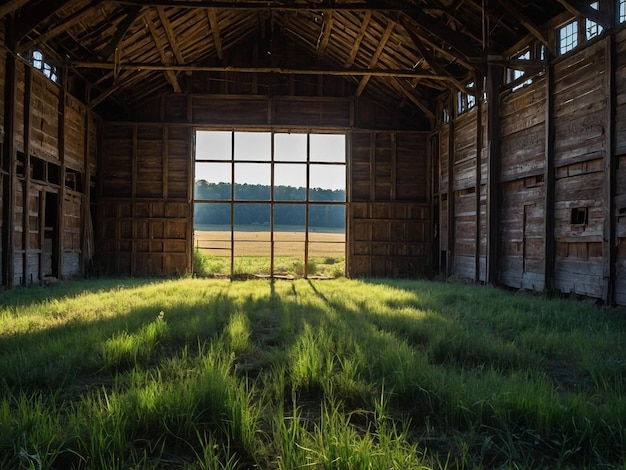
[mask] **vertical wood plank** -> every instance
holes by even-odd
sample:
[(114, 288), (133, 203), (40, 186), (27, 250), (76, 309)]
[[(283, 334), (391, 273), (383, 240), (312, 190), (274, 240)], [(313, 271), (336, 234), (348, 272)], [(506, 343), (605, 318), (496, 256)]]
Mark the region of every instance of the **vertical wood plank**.
[(56, 241), (57, 245), (55, 248), (57, 256), (57, 277), (61, 279), (63, 275), (64, 257), (64, 249), (65, 205), (66, 187), (65, 183), (66, 173), (65, 149), (66, 133), (66, 122), (65, 122), (67, 103), (67, 94), (66, 90), (67, 86), (67, 69), (64, 69), (62, 76), (63, 83), (62, 83), (59, 95), (58, 139), (58, 152), (60, 163), (60, 186), (58, 198), (57, 231)]
[[(454, 256), (455, 234), (454, 225), (455, 227), (455, 206), (454, 183), (454, 163), (455, 131), (455, 120), (451, 119), (449, 123), (448, 136), (448, 183), (447, 206), (447, 237), (446, 276), (452, 275)], [(455, 109), (452, 102), (449, 109)]]
[(615, 70), (615, 38), (611, 35), (607, 35), (605, 42), (605, 74), (606, 109), (605, 128), (604, 191), (603, 212), (604, 210), (603, 243), (603, 300), (608, 304), (612, 304), (615, 299), (616, 271), (616, 259), (617, 255), (616, 240), (616, 221), (615, 208), (616, 178), (618, 162), (615, 153), (616, 144), (615, 139), (616, 99)]
[[(29, 238), (30, 226), (29, 222), (30, 214), (30, 196), (31, 182), (30, 159), (31, 150), (30, 146), (31, 136), (31, 112), (32, 90), (32, 67), (25, 67), (24, 113), (24, 181), (23, 192), (22, 225), (23, 267), (22, 285), (28, 285), (28, 261), (30, 249), (29, 244)], [(42, 280), (42, 260), (40, 254), (38, 269), (38, 280)], [(39, 232), (40, 241), (40, 246), (43, 247), (43, 230)]]
[(545, 251), (544, 267), (545, 279), (545, 292), (553, 292), (555, 283), (555, 219), (554, 215), (555, 205), (555, 189), (556, 183), (555, 166), (555, 127), (554, 116), (555, 112), (554, 93), (555, 89), (554, 82), (554, 70), (552, 64), (548, 64), (546, 68), (546, 88), (545, 145), (545, 165), (544, 170), (545, 192), (545, 205), (544, 209), (545, 219), (544, 235)]
[(476, 153), (475, 176), (475, 258), (475, 271), (474, 282), (480, 282), (480, 253), (481, 231), (481, 219), (480, 215), (481, 209), (480, 205), (481, 201), (481, 187), (482, 143), (483, 141), (482, 136), (483, 102), (482, 98), (483, 94), (483, 77), (481, 73), (476, 72), (475, 80), (476, 88), (476, 104), (477, 108), (476, 117)]

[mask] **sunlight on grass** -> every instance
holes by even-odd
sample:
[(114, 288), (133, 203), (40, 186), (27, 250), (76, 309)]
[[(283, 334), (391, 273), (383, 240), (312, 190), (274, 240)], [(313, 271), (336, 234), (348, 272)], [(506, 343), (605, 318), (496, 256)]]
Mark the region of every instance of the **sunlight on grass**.
[(415, 281), (352, 280), (238, 281), (190, 278), (174, 280), (120, 280), (76, 281), (49, 287), (4, 292), (0, 316), (0, 468), (253, 468), (527, 468), (588, 467), (623, 468), (626, 449), (626, 351), (626, 318), (621, 310), (603, 310), (568, 301), (517, 295), (493, 289)]

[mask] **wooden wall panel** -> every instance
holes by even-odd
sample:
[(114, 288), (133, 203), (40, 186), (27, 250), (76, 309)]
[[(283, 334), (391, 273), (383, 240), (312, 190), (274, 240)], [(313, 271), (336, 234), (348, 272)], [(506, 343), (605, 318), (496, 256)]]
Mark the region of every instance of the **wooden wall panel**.
[(454, 206), (453, 221), (454, 244), (453, 251), (454, 255), (452, 267), (454, 274), (474, 280), (476, 273), (476, 225), (477, 221), (476, 212), (476, 187), (477, 130), (478, 108), (476, 107), (459, 117), (455, 122), (453, 140), (453, 155), (452, 184), (453, 192), (447, 196), (453, 198)]
[(33, 72), (31, 115), (30, 146), (32, 154), (39, 157), (58, 160), (60, 155), (59, 148), (59, 117), (60, 89), (58, 85), (52, 82), (42, 74), (38, 72)]
[(65, 151), (64, 156), (66, 164), (73, 169), (81, 172), (85, 172), (85, 142), (88, 137), (85, 127), (85, 122), (87, 111), (85, 105), (69, 95), (66, 99), (65, 118)]
[(622, 30), (615, 35), (616, 61), (615, 81), (616, 87), (616, 101), (615, 134), (617, 167), (615, 187), (616, 187), (614, 215), (616, 219), (616, 268), (615, 301), (621, 305), (626, 305), (626, 30)]
[(98, 232), (102, 248), (100, 258), (103, 269), (106, 273), (140, 276), (155, 276), (183, 274), (191, 270), (192, 227), (190, 198), (191, 128), (153, 124), (124, 124), (106, 123), (104, 127), (104, 137), (100, 164), (104, 175), (115, 174), (112, 186), (116, 188), (135, 188), (115, 194), (107, 180), (103, 186), (102, 199), (99, 204), (99, 222)]
[[(432, 268), (432, 222), (428, 192), (427, 135), (423, 133), (399, 132), (374, 132), (354, 131), (352, 135), (350, 177), (352, 198), (349, 208), (348, 274), (352, 276), (403, 277), (419, 276), (430, 272)], [(406, 172), (399, 188), (397, 184), (400, 171)]]

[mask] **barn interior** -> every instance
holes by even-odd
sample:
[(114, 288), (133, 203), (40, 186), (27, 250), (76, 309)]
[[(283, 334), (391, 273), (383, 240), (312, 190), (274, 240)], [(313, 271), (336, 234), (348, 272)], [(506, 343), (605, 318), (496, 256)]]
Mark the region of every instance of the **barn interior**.
[(7, 0), (0, 7), (0, 183), (2, 286), (9, 288), (98, 273), (126, 276), (167, 276), (192, 272), (194, 251), (194, 165), (197, 131), (262, 132), (273, 136), (292, 133), (345, 135), (345, 274), (352, 277), (456, 276), (476, 282), (530, 290), (582, 295), (609, 303), (626, 304), (626, 85), (626, 0), (504, 0), (253, 0), (229, 2), (198, 0)]

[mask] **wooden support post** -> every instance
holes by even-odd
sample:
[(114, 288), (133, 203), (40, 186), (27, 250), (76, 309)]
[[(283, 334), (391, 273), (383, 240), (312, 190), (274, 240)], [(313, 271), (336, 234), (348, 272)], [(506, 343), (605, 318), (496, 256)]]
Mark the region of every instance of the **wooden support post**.
[(554, 216), (555, 204), (555, 188), (556, 184), (555, 165), (555, 146), (554, 101), (554, 72), (552, 63), (546, 67), (546, 103), (545, 126), (545, 165), (544, 169), (545, 195), (544, 217), (545, 221), (544, 232), (545, 253), (544, 257), (545, 291), (549, 293), (553, 291), (555, 287), (555, 235), (554, 231), (555, 227), (555, 220)]
[(2, 248), (3, 257), (2, 262), (3, 279), (8, 287), (14, 287), (14, 263), (13, 240), (15, 228), (15, 210), (16, 196), (15, 192), (17, 184), (16, 175), (16, 162), (15, 139), (16, 126), (15, 119), (16, 114), (17, 78), (16, 55), (11, 52), (15, 50), (14, 29), (14, 22), (7, 19), (6, 41), (9, 51), (6, 55), (5, 84), (5, 149), (5, 158), (8, 162), (8, 175), (5, 181), (7, 183), (4, 194), (8, 196), (8, 201), (4, 202)]
[(131, 209), (132, 221), (131, 236), (130, 271), (130, 275), (132, 276), (136, 274), (137, 244), (138, 233), (136, 200), (137, 188), (138, 150), (138, 124), (132, 124), (132, 138), (131, 183)]
[(65, 218), (65, 197), (67, 193), (65, 184), (66, 178), (65, 144), (66, 138), (66, 122), (67, 94), (66, 90), (67, 84), (67, 68), (63, 73), (62, 77), (63, 83), (60, 90), (59, 99), (58, 134), (58, 152), (60, 163), (60, 186), (58, 198), (57, 229), (56, 246), (55, 248), (57, 256), (57, 276), (60, 280), (63, 276), (64, 258)]
[(476, 153), (475, 176), (475, 278), (475, 282), (480, 282), (481, 278), (480, 260), (481, 242), (481, 204), (482, 154), (483, 134), (482, 118), (484, 109), (482, 97), (483, 97), (483, 76), (480, 72), (476, 72), (475, 80), (476, 88), (476, 97), (475, 95), (477, 109), (476, 116)]
[(91, 249), (92, 243), (91, 238), (94, 234), (91, 218), (91, 173), (89, 157), (90, 145), (91, 121), (91, 111), (85, 106), (84, 127), (83, 164), (84, 171), (83, 186), (83, 194), (81, 208), (81, 250), (80, 261), (81, 273), (84, 277), (87, 273), (88, 265), (91, 259)]
[(498, 225), (500, 204), (499, 199), (500, 159), (501, 161), (499, 116), (500, 106), (500, 89), (502, 81), (502, 71), (500, 67), (493, 65), (489, 65), (487, 79), (488, 119), (487, 123), (488, 149), (489, 153), (488, 159), (487, 216), (487, 265), (486, 282), (493, 285), (498, 284), (498, 270), (500, 246), (500, 234)]
[[(451, 119), (449, 123), (448, 136), (448, 173), (447, 216), (447, 241), (446, 272), (446, 276), (453, 275), (454, 248), (455, 244), (455, 206), (454, 183), (454, 146), (455, 120)], [(451, 110), (455, 109), (453, 99), (450, 105)]]
[(615, 153), (616, 144), (615, 139), (616, 94), (615, 75), (615, 40), (613, 35), (607, 35), (605, 42), (605, 79), (606, 101), (605, 147), (604, 172), (605, 179), (604, 184), (605, 191), (603, 205), (604, 216), (603, 237), (603, 299), (606, 304), (612, 304), (615, 299), (616, 267), (616, 218), (615, 209), (616, 175), (618, 163)]
[[(22, 237), (23, 259), (23, 272), (22, 285), (26, 286), (28, 283), (28, 263), (30, 247), (29, 248), (30, 238), (30, 225), (29, 221), (30, 215), (31, 166), (30, 157), (31, 151), (30, 147), (31, 135), (31, 109), (32, 87), (32, 67), (25, 67), (24, 100), (23, 104), (24, 108), (23, 124), (24, 128), (23, 141), (24, 139), (24, 179), (22, 195), (23, 202), (22, 213)], [(43, 259), (41, 255), (43, 247), (43, 230), (39, 234), (40, 246), (35, 248), (40, 248), (40, 253), (38, 267), (38, 281), (43, 280), (42, 273), (42, 261)], [(43, 216), (42, 211), (39, 216)]]

